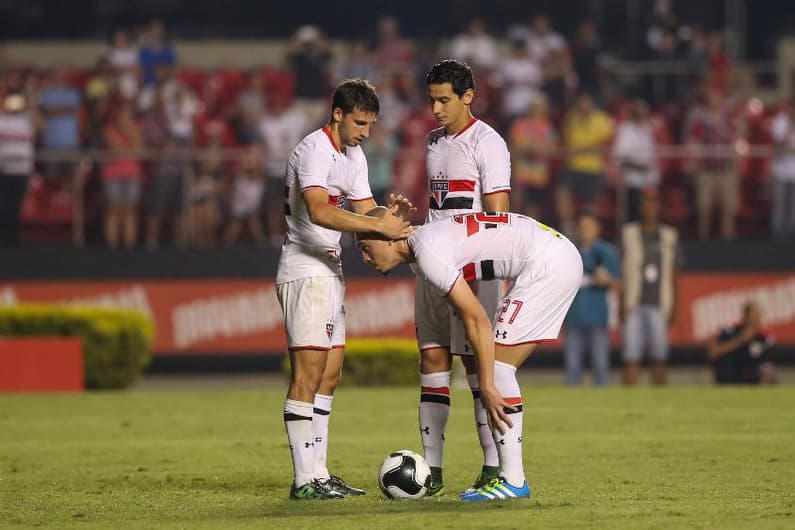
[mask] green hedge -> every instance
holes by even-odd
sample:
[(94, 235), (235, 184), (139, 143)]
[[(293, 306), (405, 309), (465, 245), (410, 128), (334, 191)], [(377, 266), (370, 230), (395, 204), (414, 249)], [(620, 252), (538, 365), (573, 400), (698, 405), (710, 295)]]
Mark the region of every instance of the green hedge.
[[(408, 339), (392, 338), (380, 338), (378, 339), (349, 339), (346, 344), (342, 384), (365, 385), (394, 385), (417, 384), (419, 380), (418, 373), (419, 354), (416, 341)], [(286, 358), (283, 364), (284, 371), (289, 374), (289, 359)]]
[(154, 328), (152, 321), (141, 311), (111, 308), (47, 305), (18, 305), (0, 307), (0, 336), (63, 336), (78, 337), (82, 339), (85, 380), (88, 388), (124, 388), (136, 379), (150, 362)]

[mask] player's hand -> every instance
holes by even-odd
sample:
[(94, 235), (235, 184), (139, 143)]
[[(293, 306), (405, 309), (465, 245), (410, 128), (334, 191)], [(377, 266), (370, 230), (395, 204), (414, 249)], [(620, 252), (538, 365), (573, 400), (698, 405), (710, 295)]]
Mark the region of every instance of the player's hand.
[(389, 207), (387, 214), (378, 220), (380, 226), (379, 231), (383, 236), (393, 240), (405, 239), (413, 233), (414, 228), (406, 218), (399, 214), (400, 206), (395, 204)]
[(513, 423), (509, 416), (505, 411), (506, 408), (515, 412), (516, 408), (506, 403), (494, 386), (488, 387), (481, 386), (480, 391), (480, 396), (482, 404), (487, 414), (487, 420), (492, 431), (496, 428), (502, 435), (506, 430), (505, 424), (509, 428), (513, 428)]
[(412, 215), (417, 211), (417, 209), (408, 198), (400, 194), (390, 193), (387, 200), (387, 207), (391, 208), (394, 204), (399, 206), (398, 214), (407, 219), (411, 219)]

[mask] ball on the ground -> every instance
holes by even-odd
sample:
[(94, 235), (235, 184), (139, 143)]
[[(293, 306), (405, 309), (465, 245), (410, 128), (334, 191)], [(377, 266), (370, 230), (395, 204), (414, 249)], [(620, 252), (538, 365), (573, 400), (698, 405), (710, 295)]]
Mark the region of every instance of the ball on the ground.
[(391, 499), (419, 499), (425, 496), (431, 479), (431, 473), (430, 468), (424, 458), (417, 453), (410, 450), (400, 450), (391, 453), (383, 462), (379, 470), (379, 486), (385, 496)]

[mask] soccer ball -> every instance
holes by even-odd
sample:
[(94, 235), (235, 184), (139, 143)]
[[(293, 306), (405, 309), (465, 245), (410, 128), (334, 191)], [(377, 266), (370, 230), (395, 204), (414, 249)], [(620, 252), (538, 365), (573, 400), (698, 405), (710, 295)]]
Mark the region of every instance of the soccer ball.
[(379, 471), (379, 486), (385, 496), (391, 499), (419, 499), (425, 496), (431, 479), (431, 473), (430, 468), (424, 458), (415, 452), (408, 450), (399, 450), (392, 453), (384, 459)]

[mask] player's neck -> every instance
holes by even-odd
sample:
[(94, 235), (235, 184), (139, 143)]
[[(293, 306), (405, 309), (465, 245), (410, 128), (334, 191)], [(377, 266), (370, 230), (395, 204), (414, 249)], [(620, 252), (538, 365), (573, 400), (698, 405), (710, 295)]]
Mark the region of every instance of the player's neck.
[(457, 135), (462, 131), (475, 119), (468, 107), (466, 111), (462, 115), (456, 122), (445, 127), (445, 133), (448, 135)]
[(335, 150), (341, 152), (345, 151), (343, 144), (342, 146), (339, 130), (339, 123), (333, 121), (326, 124), (323, 128), (330, 140)]
[(415, 261), (415, 257), (413, 251), (408, 243), (408, 239), (402, 239), (394, 242), (395, 245), (397, 245), (397, 250), (400, 257), (403, 263), (412, 263)]

